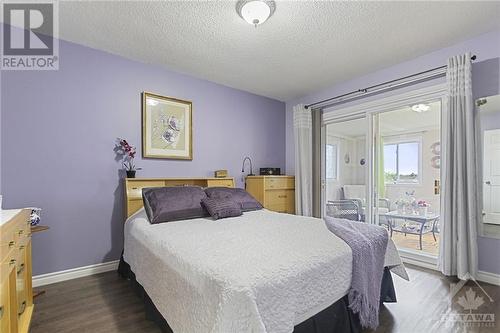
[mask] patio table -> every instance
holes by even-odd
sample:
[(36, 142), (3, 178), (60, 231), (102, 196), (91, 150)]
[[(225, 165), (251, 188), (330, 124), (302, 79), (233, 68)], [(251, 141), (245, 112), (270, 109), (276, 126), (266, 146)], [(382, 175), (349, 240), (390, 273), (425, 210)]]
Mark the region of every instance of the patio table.
[[(391, 238), (394, 231), (406, 234), (410, 234), (419, 235), (419, 240), (420, 250), (422, 250), (422, 235), (427, 233), (432, 232), (435, 241), (436, 239), (435, 235), (437, 222), (439, 219), (439, 214), (429, 213), (425, 215), (421, 215), (408, 213), (400, 213), (397, 211), (391, 211), (381, 215), (385, 216), (387, 220), (389, 226)], [(418, 225), (418, 229), (414, 231), (412, 229), (404, 227), (405, 226), (398, 227), (395, 222), (398, 219), (407, 221), (414, 222)], [(428, 229), (424, 227), (429, 224), (432, 223), (432, 228)]]

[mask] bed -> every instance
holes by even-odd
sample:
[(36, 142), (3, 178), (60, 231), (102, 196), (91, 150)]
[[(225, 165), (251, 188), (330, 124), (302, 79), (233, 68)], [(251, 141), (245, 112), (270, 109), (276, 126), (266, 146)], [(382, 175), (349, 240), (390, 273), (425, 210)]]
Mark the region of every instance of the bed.
[[(347, 244), (328, 230), (321, 219), (291, 215), (263, 210), (246, 212), (241, 216), (215, 221), (210, 218), (201, 218), (158, 224), (150, 224), (143, 208), (137, 206), (138, 210), (130, 215), (125, 224), (124, 263), (127, 267), (129, 276), (143, 291), (155, 314), (163, 320), (167, 329), (176, 332), (302, 332), (318, 331), (319, 322), (317, 317), (326, 311), (332, 311), (331, 316), (338, 316), (338, 311), (349, 317), (353, 316), (345, 306), (345, 297), (351, 284), (352, 262), (351, 250)], [(389, 272), (385, 272), (382, 291), (388, 295), (382, 295), (384, 301), (396, 301)], [(359, 331), (355, 316), (347, 321), (343, 319), (334, 325), (344, 325), (347, 332)], [(394, 253), (387, 253), (386, 258), (387, 266), (397, 266), (399, 257), (395, 258)], [(143, 179), (139, 186), (148, 187)], [(127, 200), (132, 200), (134, 195), (127, 195)], [(312, 319), (317, 322), (304, 325)], [(135, 186), (127, 183), (126, 189)]]

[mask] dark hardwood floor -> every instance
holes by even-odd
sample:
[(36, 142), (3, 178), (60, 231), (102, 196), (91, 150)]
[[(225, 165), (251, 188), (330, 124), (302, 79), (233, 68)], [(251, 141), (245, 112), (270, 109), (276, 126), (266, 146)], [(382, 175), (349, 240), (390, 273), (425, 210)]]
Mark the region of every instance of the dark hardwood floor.
[[(428, 333), (439, 332), (500, 332), (500, 287), (481, 283), (486, 292), (493, 298), (493, 304), (471, 280), (455, 297), (450, 304), (450, 280), (433, 271), (407, 266), (411, 281), (407, 282), (394, 275), (394, 282), (399, 303), (385, 305), (381, 308), (380, 325), (376, 332)], [(31, 333), (81, 332), (104, 333), (121, 332), (119, 333), (133, 332), (156, 333), (161, 331), (153, 323), (145, 319), (143, 304), (130, 287), (128, 282), (118, 277), (117, 272), (110, 272), (45, 286), (46, 294), (35, 299), (35, 309), (31, 329)], [(467, 327), (454, 322), (450, 325), (445, 321), (450, 315), (469, 312), (476, 313), (494, 313), (496, 321), (494, 327)], [(474, 302), (469, 302), (470, 307), (477, 306), (478, 308), (465, 311), (457, 301), (469, 289), (476, 293)], [(480, 297), (484, 303), (478, 306), (481, 302)]]

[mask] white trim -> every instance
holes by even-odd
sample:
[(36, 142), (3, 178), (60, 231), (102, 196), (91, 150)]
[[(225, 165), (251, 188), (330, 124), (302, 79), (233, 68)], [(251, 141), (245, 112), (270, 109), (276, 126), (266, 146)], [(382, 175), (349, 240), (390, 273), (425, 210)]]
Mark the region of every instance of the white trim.
[(401, 256), (402, 261), (405, 263), (411, 264), (416, 266), (426, 268), (431, 270), (438, 271), (437, 265), (428, 262), (422, 261), (415, 259), (407, 257)]
[(117, 270), (119, 262), (119, 260), (102, 263), (70, 269), (56, 272), (33, 276), (32, 280), (33, 284), (33, 287), (38, 287), (59, 282), (70, 280), (78, 278), (97, 274), (110, 271)]
[(365, 171), (365, 177), (367, 185), (365, 188), (366, 208), (365, 218), (365, 222), (369, 222), (370, 224), (374, 224), (379, 225), (379, 216), (377, 213), (374, 220), (373, 218), (373, 210), (375, 201), (371, 191), (372, 187), (376, 192), (375, 186), (374, 171), (374, 157), (373, 144), (370, 144), (375, 140), (374, 135), (378, 130), (379, 123), (378, 122), (378, 118), (372, 117), (374, 116), (370, 114), (366, 114), (367, 127), (367, 135), (365, 141), (365, 154), (366, 158), (365, 163), (366, 166)]
[(500, 274), (496, 274), (488, 272), (482, 271), (478, 271), (477, 278), (478, 281), (489, 283), (495, 285), (500, 286)]
[[(412, 257), (405, 256), (405, 253), (400, 253), (403, 262), (417, 266), (440, 272), (437, 266), (435, 257), (433, 262), (424, 256), (418, 256), (413, 255)], [(489, 283), (495, 285), (500, 286), (500, 274), (496, 274), (484, 271), (478, 271), (477, 276), (477, 280), (482, 282)]]
[(422, 252), (418, 252), (402, 248), (398, 250), (403, 261), (403, 262), (407, 262), (414, 265), (434, 270), (438, 270), (437, 263), (437, 257), (433, 255)]

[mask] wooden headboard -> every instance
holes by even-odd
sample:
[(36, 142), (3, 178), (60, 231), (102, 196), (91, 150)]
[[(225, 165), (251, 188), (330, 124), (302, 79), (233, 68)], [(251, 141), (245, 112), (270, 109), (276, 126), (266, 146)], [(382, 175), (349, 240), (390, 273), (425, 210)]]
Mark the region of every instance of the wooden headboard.
[(143, 207), (142, 192), (142, 188), (153, 187), (191, 186), (212, 187), (235, 187), (234, 178), (126, 178), (125, 181), (126, 219)]

